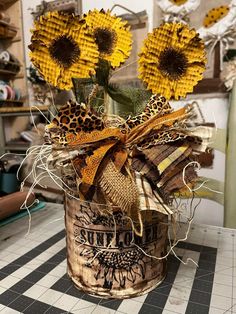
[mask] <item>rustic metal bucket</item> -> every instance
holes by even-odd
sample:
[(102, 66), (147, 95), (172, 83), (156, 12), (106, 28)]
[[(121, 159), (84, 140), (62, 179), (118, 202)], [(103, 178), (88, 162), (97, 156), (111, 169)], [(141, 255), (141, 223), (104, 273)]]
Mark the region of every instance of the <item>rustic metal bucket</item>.
[(143, 211), (142, 215), (144, 223), (144, 231), (142, 237), (134, 236), (130, 222), (120, 210), (113, 210), (113, 215), (107, 213), (103, 206), (92, 203), (81, 201), (66, 195), (65, 200), (65, 222), (66, 226), (68, 274), (78, 288), (88, 293), (106, 298), (127, 298), (139, 296), (148, 292), (156, 287), (164, 280), (166, 273), (166, 259), (155, 259), (150, 256), (160, 257), (165, 256), (167, 249), (167, 216), (153, 211)]

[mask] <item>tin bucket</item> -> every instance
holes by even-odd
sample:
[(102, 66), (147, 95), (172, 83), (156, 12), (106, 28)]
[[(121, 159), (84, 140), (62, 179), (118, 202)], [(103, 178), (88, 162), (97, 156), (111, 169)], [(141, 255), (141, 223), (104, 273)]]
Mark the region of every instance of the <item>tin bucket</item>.
[(107, 212), (106, 206), (75, 199), (66, 194), (65, 201), (65, 217), (67, 248), (67, 256), (68, 274), (77, 287), (87, 293), (99, 296), (105, 298), (117, 298), (121, 299), (125, 298), (136, 297), (146, 293), (158, 286), (164, 280), (166, 273), (166, 259), (156, 259), (151, 256), (161, 257), (166, 255), (167, 247), (167, 216), (153, 211), (143, 211), (142, 216), (144, 223), (144, 229), (143, 236), (139, 237), (134, 235), (130, 221), (121, 210), (113, 210), (113, 214)]

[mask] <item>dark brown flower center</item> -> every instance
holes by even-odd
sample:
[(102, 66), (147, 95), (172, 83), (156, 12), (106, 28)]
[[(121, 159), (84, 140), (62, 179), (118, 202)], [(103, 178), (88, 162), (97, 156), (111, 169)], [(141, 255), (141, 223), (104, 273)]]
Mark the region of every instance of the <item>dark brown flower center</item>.
[(49, 52), (52, 58), (60, 65), (66, 68), (72, 67), (70, 66), (77, 61), (80, 55), (80, 49), (76, 42), (74, 41), (72, 37), (64, 35), (63, 35), (53, 40), (49, 48)]
[(188, 61), (186, 57), (183, 52), (180, 51), (171, 47), (168, 48), (166, 48), (163, 52), (162, 51), (159, 57), (159, 62), (158, 67), (162, 74), (172, 80), (177, 80), (186, 73), (187, 68), (188, 64)]
[(115, 31), (105, 28), (96, 28), (94, 32), (95, 40), (98, 47), (99, 52), (102, 53), (109, 55), (113, 53), (115, 44), (116, 44), (117, 40), (117, 35)]

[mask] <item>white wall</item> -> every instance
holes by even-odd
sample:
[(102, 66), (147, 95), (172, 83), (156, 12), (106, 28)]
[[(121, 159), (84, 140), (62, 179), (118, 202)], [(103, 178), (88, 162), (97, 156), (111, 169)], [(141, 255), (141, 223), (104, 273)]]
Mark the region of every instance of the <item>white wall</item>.
[[(227, 124), (228, 108), (228, 100), (226, 97), (222, 97), (222, 95), (211, 95), (209, 94), (207, 99), (205, 94), (204, 98), (191, 97), (192, 98), (188, 101), (191, 102), (195, 99), (198, 103), (200, 108), (206, 121), (216, 123), (216, 128), (226, 129)], [(200, 204), (197, 208), (194, 221), (198, 223), (209, 224), (223, 226), (224, 210), (223, 206), (215, 202), (210, 200), (202, 199)], [(219, 180), (224, 182), (225, 172), (225, 154), (215, 150), (213, 165), (212, 169), (200, 169), (199, 175), (214, 179)], [(172, 105), (176, 108), (181, 107), (189, 102), (185, 100), (186, 101), (172, 102)]]
[[(139, 12), (145, 10), (147, 11), (149, 18), (149, 25), (150, 29), (152, 29), (153, 13), (153, 1), (151, 0), (141, 1), (143, 0), (118, 0), (120, 1), (112, 0), (97, 0), (89, 1), (84, 0), (82, 1), (83, 7), (83, 12), (86, 12), (95, 8), (100, 9), (104, 8), (105, 9), (111, 9), (114, 4), (119, 4), (135, 12)], [(128, 12), (118, 7), (114, 8), (114, 13), (119, 14), (123, 14)]]
[(33, 18), (31, 14), (31, 10), (29, 9), (35, 9), (37, 5), (41, 4), (41, 0), (22, 0), (22, 9), (23, 23), (23, 27), (25, 46), (25, 51), (26, 63), (26, 67), (29, 67), (30, 63), (29, 56), (29, 52), (28, 45), (30, 44), (31, 34), (30, 30), (32, 29), (33, 25)]

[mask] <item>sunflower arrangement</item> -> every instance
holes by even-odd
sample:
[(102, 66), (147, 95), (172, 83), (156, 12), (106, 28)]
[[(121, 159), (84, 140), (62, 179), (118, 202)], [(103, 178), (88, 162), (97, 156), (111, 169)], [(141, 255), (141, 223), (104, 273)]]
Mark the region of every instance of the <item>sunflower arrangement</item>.
[[(99, 11), (95, 9), (84, 15), (81, 19), (77, 16), (54, 12), (40, 18), (35, 24), (35, 28), (32, 32), (31, 44), (29, 47), (31, 51), (30, 56), (31, 60), (46, 81), (60, 89), (72, 89), (72, 79), (93, 78), (93, 82), (103, 85), (112, 96), (108, 84), (111, 69), (119, 67), (130, 55), (132, 42), (129, 27), (126, 22), (104, 10)], [(139, 63), (140, 78), (146, 83), (149, 90), (162, 95), (168, 99), (174, 98), (185, 97), (187, 93), (192, 92), (193, 88), (202, 77), (206, 61), (203, 43), (198, 36), (195, 30), (189, 29), (187, 25), (180, 23), (165, 23), (148, 35), (140, 54)]]
[[(124, 121), (119, 117), (110, 121), (106, 111), (104, 115), (97, 115), (91, 103), (91, 99), (96, 97), (99, 88), (104, 89), (104, 107), (107, 94), (121, 102), (127, 98), (122, 89), (110, 85), (109, 81), (113, 70), (121, 65), (130, 55), (132, 39), (128, 24), (108, 11), (94, 9), (81, 17), (57, 12), (51, 12), (37, 20), (32, 35), (30, 50), (30, 56), (32, 61), (46, 81), (61, 89), (70, 89), (73, 85), (72, 80), (79, 79), (79, 88), (83, 90), (83, 84), (92, 83), (94, 87), (91, 94), (84, 98), (85, 104), (81, 103), (81, 99), (77, 99), (81, 104), (67, 104), (46, 128), (52, 144), (61, 148), (67, 146), (71, 149), (78, 145), (96, 145), (85, 159), (75, 159), (73, 167), (80, 176), (80, 196), (88, 200), (91, 196), (91, 186), (98, 184), (110, 201), (123, 208), (136, 220), (138, 225), (134, 226), (136, 234), (142, 234), (142, 223), (137, 211), (139, 200), (134, 178), (129, 177), (130, 171), (119, 172), (126, 165), (129, 155), (134, 156), (133, 147), (138, 147), (142, 150), (158, 145), (175, 142), (181, 138), (188, 139), (196, 136), (182, 130), (186, 127), (184, 121), (188, 118), (190, 112), (188, 108), (172, 113), (172, 109), (168, 103), (168, 99), (178, 99), (193, 91), (193, 88), (202, 77), (206, 61), (204, 45), (195, 30), (182, 23), (165, 23), (148, 34), (140, 53), (138, 62), (140, 77), (146, 85), (148, 90), (155, 95), (151, 97), (143, 112), (133, 117), (129, 117)], [(102, 165), (109, 155), (109, 151), (115, 151), (112, 163), (107, 165), (107, 174)], [(120, 184), (126, 186), (131, 193), (127, 194), (117, 193)], [(188, 145), (180, 148), (176, 156), (180, 156), (184, 151), (188, 159), (186, 151)], [(98, 180), (100, 169), (104, 170), (104, 175)], [(115, 174), (116, 179), (111, 181), (107, 178)], [(163, 202), (168, 199), (163, 190)], [(207, 145), (200, 144), (201, 149)], [(104, 145), (98, 146), (105, 141)]]
[[(133, 102), (122, 89), (110, 84), (111, 73), (129, 57), (132, 42), (129, 25), (108, 11), (94, 9), (81, 17), (54, 12), (40, 18), (32, 32), (31, 59), (45, 80), (58, 88), (69, 89), (74, 86), (72, 81), (77, 79), (80, 91), (87, 84), (93, 84), (93, 89), (84, 99), (71, 100), (61, 108), (46, 129), (46, 170), (50, 161), (61, 170), (61, 179), (66, 195), (66, 214), (69, 274), (77, 285), (84, 290), (105, 296), (109, 292), (110, 297), (123, 297), (123, 288), (128, 294), (137, 295), (135, 289), (142, 293), (165, 277), (166, 244), (168, 217), (174, 215), (173, 194), (193, 187), (197, 179), (197, 174), (194, 167), (198, 154), (206, 149), (212, 133), (211, 128), (197, 124), (194, 119), (196, 115), (194, 105), (189, 105), (174, 111), (167, 100), (186, 96), (202, 77), (206, 61), (203, 43), (194, 29), (189, 29), (187, 25), (180, 23), (165, 23), (148, 35), (138, 59), (140, 77), (147, 86), (149, 94), (143, 111), (125, 118), (98, 112), (91, 102), (93, 98), (101, 98), (97, 94), (100, 87), (104, 93), (102, 100), (105, 108), (107, 95), (121, 103)], [(86, 233), (92, 225), (96, 225), (95, 229), (113, 227), (113, 231), (107, 234), (107, 247), (102, 237), (106, 234), (99, 233), (96, 247), (91, 236), (86, 237)], [(90, 282), (81, 277), (87, 276), (86, 270), (79, 263), (90, 256), (92, 261), (88, 267), (93, 271)], [(145, 234), (145, 226), (153, 226), (155, 221), (159, 228), (152, 231), (152, 239), (149, 244), (150, 233)], [(136, 236), (144, 240), (141, 251), (137, 243), (135, 250), (132, 243)], [(157, 261), (150, 264), (150, 252), (155, 252)], [(147, 288), (139, 290), (146, 275)], [(84, 287), (83, 282), (89, 282), (94, 288)], [(131, 229), (126, 235), (122, 235), (125, 227)], [(151, 267), (149, 275), (144, 271), (144, 267)], [(115, 241), (108, 240), (115, 235)], [(80, 231), (81, 224), (85, 229)]]
[(110, 11), (105, 12), (104, 10), (99, 11), (95, 10), (80, 18), (78, 16), (56, 12), (50, 12), (45, 16), (41, 16), (39, 20), (35, 22), (35, 27), (32, 31), (31, 43), (29, 49), (31, 50), (30, 57), (33, 64), (39, 71), (46, 81), (57, 88), (67, 90), (73, 88), (72, 78), (79, 79), (89, 78), (96, 74), (96, 70), (99, 59), (108, 61), (112, 68), (117, 67), (129, 57), (131, 49), (131, 34), (126, 22), (121, 21), (121, 19), (111, 15)]
[(180, 23), (165, 23), (151, 33), (145, 41), (142, 51), (140, 54), (139, 65), (140, 78), (146, 83), (148, 88), (154, 93), (161, 94), (168, 99), (172, 98), (177, 99), (180, 97), (185, 97), (187, 93), (192, 92), (194, 87), (202, 78), (205, 67), (206, 59), (204, 49), (204, 44), (199, 37), (195, 30), (190, 30), (187, 25)]

